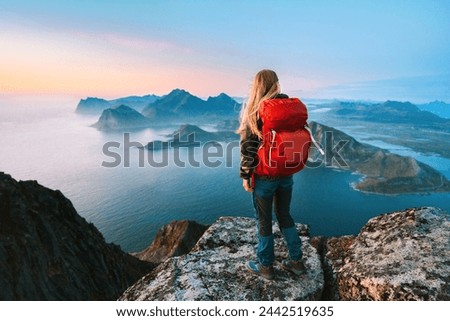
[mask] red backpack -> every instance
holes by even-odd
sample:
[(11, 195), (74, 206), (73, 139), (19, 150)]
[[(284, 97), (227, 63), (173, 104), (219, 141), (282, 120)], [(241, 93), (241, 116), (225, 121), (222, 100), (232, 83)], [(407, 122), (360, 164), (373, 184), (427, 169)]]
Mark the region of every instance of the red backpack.
[(263, 138), (257, 153), (258, 157), (258, 164), (254, 173), (261, 176), (285, 176), (293, 174), (303, 169), (307, 161), (309, 149), (312, 141), (312, 137), (307, 124), (308, 116), (306, 106), (297, 98), (277, 98), (263, 101), (260, 106), (259, 112), (259, 116), (262, 122), (262, 130)]

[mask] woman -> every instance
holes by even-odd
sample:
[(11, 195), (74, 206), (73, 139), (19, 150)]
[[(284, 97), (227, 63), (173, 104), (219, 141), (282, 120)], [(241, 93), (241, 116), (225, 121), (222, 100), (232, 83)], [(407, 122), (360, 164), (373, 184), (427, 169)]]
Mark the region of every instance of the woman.
[(261, 70), (254, 78), (247, 103), (242, 108), (240, 125), (238, 132), (241, 138), (241, 160), (240, 175), (243, 180), (243, 188), (248, 192), (253, 192), (253, 203), (257, 214), (258, 237), (257, 260), (247, 262), (247, 269), (269, 280), (274, 278), (273, 264), (275, 260), (274, 251), (274, 238), (272, 232), (272, 204), (274, 203), (276, 216), (281, 230), (285, 238), (290, 258), (282, 262), (282, 267), (287, 270), (299, 275), (306, 271), (302, 259), (301, 242), (293, 220), (290, 214), (290, 208), (293, 180), (292, 175), (271, 177), (254, 175), (254, 171), (258, 163), (257, 151), (262, 139), (262, 121), (259, 117), (259, 109), (263, 101), (271, 99), (289, 99), (287, 95), (281, 93), (278, 77), (273, 70)]

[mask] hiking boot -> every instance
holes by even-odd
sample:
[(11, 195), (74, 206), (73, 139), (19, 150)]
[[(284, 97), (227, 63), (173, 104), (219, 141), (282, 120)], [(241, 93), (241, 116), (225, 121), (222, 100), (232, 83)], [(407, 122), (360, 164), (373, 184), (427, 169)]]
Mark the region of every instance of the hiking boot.
[(302, 260), (291, 260), (287, 259), (282, 261), (282, 268), (293, 273), (298, 276), (305, 273), (306, 272), (306, 268)]
[(254, 273), (259, 275), (264, 278), (269, 280), (273, 280), (274, 276), (274, 270), (272, 265), (268, 266), (265, 266), (259, 263), (253, 261), (249, 261), (246, 265), (247, 269)]

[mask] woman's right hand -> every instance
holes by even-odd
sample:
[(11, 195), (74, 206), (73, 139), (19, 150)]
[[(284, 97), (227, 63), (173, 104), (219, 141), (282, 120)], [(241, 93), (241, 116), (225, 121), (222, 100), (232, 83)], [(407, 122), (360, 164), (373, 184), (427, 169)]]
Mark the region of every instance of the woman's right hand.
[(254, 190), (251, 185), (250, 182), (250, 181), (251, 180), (243, 179), (243, 187), (246, 192), (253, 192)]

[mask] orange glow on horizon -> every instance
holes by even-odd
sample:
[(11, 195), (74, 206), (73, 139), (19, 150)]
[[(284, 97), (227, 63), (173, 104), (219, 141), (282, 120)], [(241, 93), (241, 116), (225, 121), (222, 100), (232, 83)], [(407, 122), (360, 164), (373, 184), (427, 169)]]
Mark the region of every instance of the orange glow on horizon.
[[(195, 95), (204, 97), (217, 95), (222, 92), (232, 95), (242, 95), (247, 91), (248, 85), (245, 79), (234, 79), (230, 81), (224, 78), (215, 83), (210, 80), (218, 77), (217, 73), (210, 71), (180, 71), (173, 75), (161, 73), (138, 73), (131, 70), (103, 70), (87, 74), (82, 71), (73, 70), (69, 73), (60, 71), (55, 73), (48, 70), (31, 69), (19, 66), (0, 70), (0, 94), (12, 95), (47, 94), (64, 95), (84, 97), (90, 96), (108, 98), (114, 98), (132, 95), (143, 95), (150, 94), (163, 95), (175, 88), (185, 89)], [(242, 84), (241, 89), (238, 93), (234, 85), (240, 81)], [(196, 77), (189, 76), (196, 73)]]
[[(240, 75), (225, 70), (219, 66), (204, 66), (198, 63), (185, 63), (183, 56), (192, 54), (190, 50), (175, 45), (146, 42), (141, 43), (134, 39), (127, 40), (109, 35), (103, 38), (88, 37), (84, 35), (73, 35), (73, 39), (64, 34), (30, 30), (13, 30), (0, 34), (0, 41), (9, 45), (0, 52), (0, 94), (5, 95), (37, 94), (66, 95), (83, 97), (90, 96), (113, 98), (131, 95), (141, 95), (150, 94), (163, 95), (175, 88), (181, 88), (189, 91), (195, 95), (204, 97), (225, 92), (232, 95), (243, 95), (248, 89), (247, 80)], [(168, 49), (171, 55), (165, 54)]]

